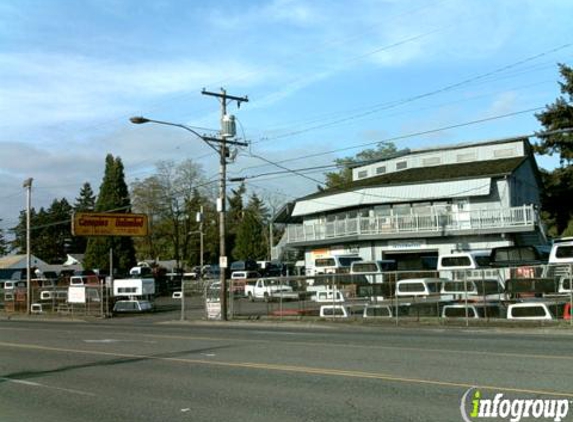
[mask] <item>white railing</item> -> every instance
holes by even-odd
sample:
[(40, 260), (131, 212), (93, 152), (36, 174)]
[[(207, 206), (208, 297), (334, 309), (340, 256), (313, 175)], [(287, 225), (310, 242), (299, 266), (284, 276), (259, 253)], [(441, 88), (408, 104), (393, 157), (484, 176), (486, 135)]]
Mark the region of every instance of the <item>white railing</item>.
[(286, 232), (287, 243), (328, 239), (359, 235), (387, 235), (409, 233), (422, 235), (429, 232), (443, 232), (452, 233), (457, 231), (503, 229), (507, 228), (532, 227), (537, 221), (536, 209), (531, 205), (521, 206), (521, 207), (490, 209), (461, 212), (445, 212), (436, 214), (381, 217), (363, 217), (349, 218), (332, 222), (309, 224), (288, 225)]

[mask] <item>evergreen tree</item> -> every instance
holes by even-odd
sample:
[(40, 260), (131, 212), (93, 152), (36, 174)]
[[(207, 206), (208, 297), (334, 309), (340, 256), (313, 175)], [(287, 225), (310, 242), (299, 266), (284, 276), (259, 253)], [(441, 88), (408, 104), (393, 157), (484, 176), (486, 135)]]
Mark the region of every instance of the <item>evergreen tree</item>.
[[(89, 212), (94, 211), (96, 198), (91, 186), (87, 181), (82, 187), (79, 193), (79, 197), (77, 198), (73, 208), (74, 212)], [(72, 253), (77, 253), (81, 254), (85, 253), (87, 246), (87, 238), (83, 236), (74, 236), (67, 252)]]
[[(84, 266), (87, 268), (107, 270), (110, 264), (109, 259), (109, 253), (112, 249), (114, 258), (113, 267), (119, 273), (126, 273), (135, 263), (135, 252), (133, 240), (130, 236), (91, 237), (88, 241), (84, 262)], [(104, 175), (95, 206), (95, 212), (114, 212), (125, 213), (130, 212), (131, 206), (129, 194), (125, 179), (123, 163), (119, 157), (115, 158), (111, 154), (107, 154)]]
[(66, 199), (62, 198), (61, 200), (54, 200), (45, 214), (39, 213), (38, 227), (34, 230), (38, 245), (35, 254), (42, 259), (52, 264), (59, 264), (64, 262), (66, 258), (68, 245), (72, 238), (71, 229), (72, 207)]
[(239, 228), (242, 222), (244, 214), (244, 196), (246, 192), (246, 187), (244, 183), (241, 183), (237, 189), (232, 189), (231, 194), (228, 198), (228, 211), (226, 217), (226, 249), (231, 256), (231, 260), (236, 260), (241, 259), (234, 255), (235, 246)]
[[(549, 234), (554, 235), (561, 235), (572, 223), (573, 211), (569, 204), (569, 200), (573, 195), (573, 169), (570, 164), (573, 160), (573, 132), (564, 132), (545, 136), (534, 147), (537, 153), (550, 155), (558, 154), (561, 165), (551, 172), (543, 171), (542, 175), (545, 187), (542, 198), (544, 217), (549, 226)], [(543, 112), (536, 114), (536, 117), (543, 126), (545, 132), (557, 131), (561, 129), (573, 128), (573, 68), (559, 63), (559, 70), (564, 82), (559, 82), (562, 95), (552, 104), (548, 105)]]
[[(0, 258), (8, 253), (8, 243), (4, 235), (4, 230), (2, 229), (0, 229)], [(0, 224), (2, 222), (1, 218), (0, 220)]]
[(79, 196), (76, 200), (74, 207), (74, 211), (79, 212), (90, 211), (94, 211), (96, 202), (96, 197), (89, 182), (85, 182), (82, 187), (79, 193)]
[(260, 198), (253, 192), (245, 209), (243, 218), (238, 228), (235, 248), (232, 255), (237, 259), (243, 260), (245, 259), (264, 260), (268, 255), (268, 246), (267, 235), (269, 212)]
[[(38, 212), (33, 207), (30, 211), (30, 247), (31, 251), (34, 255), (47, 262), (53, 264), (59, 264), (65, 261), (67, 253), (67, 246), (71, 238), (71, 222), (72, 208), (66, 199), (62, 198), (61, 200), (54, 200), (51, 205), (47, 210), (42, 207)], [(26, 212), (21, 210), (18, 225), (13, 229), (15, 236), (10, 248), (20, 254), (26, 253)]]

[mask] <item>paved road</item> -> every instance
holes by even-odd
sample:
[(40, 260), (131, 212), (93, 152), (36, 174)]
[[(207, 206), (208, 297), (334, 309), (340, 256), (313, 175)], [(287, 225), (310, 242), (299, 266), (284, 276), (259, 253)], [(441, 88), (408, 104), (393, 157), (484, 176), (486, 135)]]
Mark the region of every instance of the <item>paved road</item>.
[(512, 397), (556, 397), (573, 399), (573, 357), (571, 353), (572, 335), (559, 333), (509, 332), (500, 330), (424, 329), (385, 327), (355, 327), (338, 325), (214, 324), (168, 324), (149, 319), (120, 318), (116, 320), (90, 323), (78, 322), (0, 321), (0, 422), (40, 421), (44, 422), (177, 421), (460, 421), (460, 399), (471, 386), (481, 386), (482, 394), (500, 392)]

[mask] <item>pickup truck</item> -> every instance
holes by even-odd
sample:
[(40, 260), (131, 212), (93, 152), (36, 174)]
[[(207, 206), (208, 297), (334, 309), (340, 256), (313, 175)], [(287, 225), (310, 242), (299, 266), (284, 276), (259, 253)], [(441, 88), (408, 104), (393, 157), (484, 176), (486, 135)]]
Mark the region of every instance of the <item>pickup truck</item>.
[(299, 296), (297, 292), (295, 292), (291, 286), (285, 283), (275, 279), (267, 279), (261, 278), (254, 282), (250, 282), (245, 285), (245, 295), (249, 300), (254, 301), (258, 299), (261, 299), (267, 302), (274, 300), (298, 300)]

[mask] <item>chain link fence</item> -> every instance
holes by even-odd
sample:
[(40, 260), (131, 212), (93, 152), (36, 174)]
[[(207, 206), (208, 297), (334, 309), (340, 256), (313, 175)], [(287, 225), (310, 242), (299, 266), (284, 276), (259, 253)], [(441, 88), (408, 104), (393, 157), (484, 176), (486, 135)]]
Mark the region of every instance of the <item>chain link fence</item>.
[[(442, 324), (479, 324), (493, 322), (542, 321), (547, 322), (565, 320), (573, 324), (571, 314), (573, 295), (570, 266), (556, 266), (544, 265), (449, 271), (394, 271), (358, 274), (323, 274), (312, 276), (276, 277), (242, 280), (228, 280), (229, 290), (229, 317), (237, 319), (318, 319), (368, 321), (390, 321), (395, 324), (402, 322), (432, 322)], [(218, 297), (214, 291), (211, 296)]]

